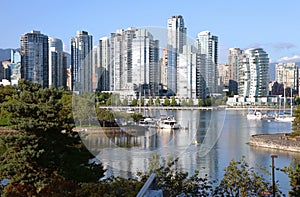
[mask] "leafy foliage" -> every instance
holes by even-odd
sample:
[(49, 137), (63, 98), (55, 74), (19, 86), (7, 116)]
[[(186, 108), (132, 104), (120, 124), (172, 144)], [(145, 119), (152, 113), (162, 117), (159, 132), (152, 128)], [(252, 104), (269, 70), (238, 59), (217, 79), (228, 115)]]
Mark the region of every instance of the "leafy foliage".
[(133, 121), (137, 122), (143, 119), (144, 119), (143, 115), (139, 113), (133, 113), (132, 112), (131, 117), (133, 120)]
[(161, 99), (157, 98), (155, 100), (155, 105), (158, 106), (160, 105), (160, 100)]
[(63, 121), (64, 117), (60, 116), (59, 112), (63, 109), (63, 104), (61, 100), (62, 95), (62, 91), (55, 90), (54, 88), (39, 89), (39, 86), (35, 85), (26, 85), (26, 83), (20, 83), (19, 93), (14, 95), (10, 100), (4, 103), (5, 108), (10, 114), (11, 117), (10, 122), (16, 130), (22, 130), (28, 132), (43, 132), (47, 131), (56, 132), (60, 131), (64, 129), (68, 129), (69, 131), (69, 126), (63, 124), (64, 120)]
[(293, 132), (292, 132), (291, 136), (299, 136), (300, 134), (300, 105), (298, 105), (296, 110), (293, 111), (293, 115), (295, 118), (292, 124), (292, 128)]
[(153, 106), (154, 104), (153, 99), (151, 97), (148, 101), (147, 105), (149, 106)]
[[(261, 195), (261, 192), (267, 191), (271, 191), (271, 187), (268, 181), (261, 175), (257, 173), (254, 169), (249, 167), (249, 164), (245, 161), (244, 156), (241, 161), (237, 161), (231, 160), (229, 164), (225, 169), (225, 173), (222, 179), (220, 185), (216, 189), (214, 195), (227, 196), (239, 196), (244, 197), (253, 196), (257, 196)], [(261, 168), (260, 170), (265, 170)]]
[(292, 196), (300, 196), (300, 186), (299, 188), (300, 182), (300, 161), (298, 160), (293, 160), (290, 165), (289, 167), (285, 167), (282, 171), (283, 171), (287, 174), (290, 179), (290, 183), (291, 189), (289, 192), (289, 195)]
[(205, 106), (205, 104), (203, 100), (201, 99), (199, 99), (198, 102), (198, 106), (201, 107)]
[(137, 101), (134, 97), (134, 99), (132, 99), (131, 104), (133, 106), (137, 106)]
[(81, 127), (84, 125), (86, 125), (90, 126), (94, 123), (98, 123), (96, 121), (95, 102), (94, 94), (81, 94), (79, 95), (73, 95), (73, 102), (72, 109), (74, 118), (76, 123)]
[(9, 179), (9, 184), (4, 188), (4, 192), (13, 196), (18, 195), (34, 195), (54, 181), (58, 179), (63, 181), (80, 182), (97, 182), (103, 175), (104, 171), (101, 164), (89, 163), (90, 159), (95, 157), (84, 147), (78, 134), (71, 130), (74, 126), (72, 114), (72, 95), (61, 90), (50, 88), (40, 89), (41, 86), (37, 84), (31, 84), (26, 81), (21, 81), (18, 88), (20, 91), (12, 96), (11, 99), (3, 103), (10, 115), (10, 122), (19, 132), (8, 135), (0, 135), (0, 180)]
[(166, 97), (164, 100), (164, 106), (170, 106), (170, 102), (169, 98)]
[(170, 106), (177, 106), (178, 104), (174, 96), (171, 98)]
[(159, 164), (160, 161), (157, 155), (153, 155), (152, 160), (149, 166), (150, 172), (144, 174), (140, 173), (137, 175), (141, 177), (142, 182), (145, 182), (152, 172), (156, 174), (156, 180), (155, 184), (158, 189), (162, 189), (164, 196), (211, 196), (213, 192), (213, 181), (210, 181), (208, 175), (203, 175), (205, 176), (200, 178), (199, 171), (195, 171), (193, 175), (189, 177), (188, 173), (180, 171), (175, 165), (178, 159), (172, 160), (171, 158), (169, 161), (163, 160), (161, 164)]
[(194, 104), (193, 99), (191, 98), (189, 98), (188, 103), (189, 106), (193, 106)]

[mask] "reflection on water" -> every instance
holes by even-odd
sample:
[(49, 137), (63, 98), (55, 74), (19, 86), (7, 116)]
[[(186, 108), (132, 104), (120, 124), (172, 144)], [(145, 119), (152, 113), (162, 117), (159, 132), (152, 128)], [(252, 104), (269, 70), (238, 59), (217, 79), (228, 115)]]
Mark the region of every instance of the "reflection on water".
[[(293, 158), (300, 158), (300, 154), (296, 153), (289, 153), (282, 151), (252, 147), (246, 144), (249, 141), (250, 135), (262, 133), (290, 132), (292, 124), (288, 123), (248, 120), (247, 121), (245, 111), (209, 111), (187, 110), (170, 111), (154, 111), (149, 114), (158, 118), (162, 114), (174, 116), (183, 129), (177, 130), (160, 130), (151, 127), (147, 129), (133, 128), (126, 128), (103, 132), (103, 128), (95, 132), (89, 133), (83, 141), (86, 145), (101, 161), (106, 166), (110, 166), (111, 174), (118, 176), (123, 176), (127, 177), (134, 176), (137, 170), (143, 171), (147, 171), (149, 160), (152, 154), (156, 153), (166, 159), (180, 157), (177, 166), (184, 171), (191, 173), (196, 169), (205, 169), (200, 172), (208, 175), (215, 179), (220, 179), (223, 174), (223, 170), (229, 163), (231, 159), (239, 160), (244, 155), (251, 166), (265, 166), (270, 171), (271, 158), (270, 154), (276, 154), (279, 156), (275, 161), (276, 167), (282, 168), (289, 165)], [(280, 172), (276, 172), (276, 178), (279, 179), (280, 189), (286, 193), (289, 188), (288, 176)], [(194, 145), (196, 140), (199, 145)]]

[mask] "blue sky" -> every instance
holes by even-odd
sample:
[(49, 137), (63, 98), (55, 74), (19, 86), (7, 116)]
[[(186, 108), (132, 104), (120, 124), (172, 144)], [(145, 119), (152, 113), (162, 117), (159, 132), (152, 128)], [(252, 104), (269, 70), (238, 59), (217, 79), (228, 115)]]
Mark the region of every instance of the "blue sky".
[(98, 44), (99, 38), (106, 36), (120, 28), (125, 29), (129, 27), (143, 27), (147, 26), (165, 28), (167, 24), (167, 18), (173, 15), (183, 15), (187, 29), (188, 37), (195, 38), (200, 31), (208, 30), (219, 37), (219, 62), (227, 62), (228, 48), (233, 47), (238, 47), (245, 49), (252, 47), (262, 47), (269, 55), (271, 61), (300, 61), (300, 1), (294, 0), (277, 1), (265, 0), (240, 1), (234, 0), (219, 1), (213, 0), (192, 0), (188, 1), (166, 0), (135, 1), (131, 0), (125, 1), (106, 1), (94, 0), (80, 1), (54, 0), (50, 1), (32, 0), (25, 1), (23, 0), (1, 0), (0, 5), (1, 30), (0, 33), (0, 48), (18, 48), (21, 35), (33, 30), (39, 30), (44, 34), (53, 37), (62, 39), (65, 45), (65, 49), (69, 50), (70, 40), (75, 35), (77, 30), (86, 30), (94, 37), (94, 44)]

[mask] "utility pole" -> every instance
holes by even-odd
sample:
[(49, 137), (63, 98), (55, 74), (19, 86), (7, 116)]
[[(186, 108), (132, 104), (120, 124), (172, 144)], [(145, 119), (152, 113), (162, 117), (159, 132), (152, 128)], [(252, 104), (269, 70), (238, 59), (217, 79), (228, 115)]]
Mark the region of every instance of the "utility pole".
[(278, 156), (276, 155), (271, 155), (272, 161), (272, 189), (273, 197), (275, 197), (276, 190), (275, 185), (276, 187), (275, 182), (275, 176), (274, 167), (275, 169), (274, 164), (274, 158), (278, 158)]

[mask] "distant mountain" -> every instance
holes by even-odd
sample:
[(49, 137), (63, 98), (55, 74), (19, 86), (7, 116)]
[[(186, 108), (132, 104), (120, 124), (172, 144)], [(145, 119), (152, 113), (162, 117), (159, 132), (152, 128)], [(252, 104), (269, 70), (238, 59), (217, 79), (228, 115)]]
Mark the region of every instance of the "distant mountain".
[(7, 60), (11, 58), (11, 49), (0, 49), (0, 61), (2, 61)]

